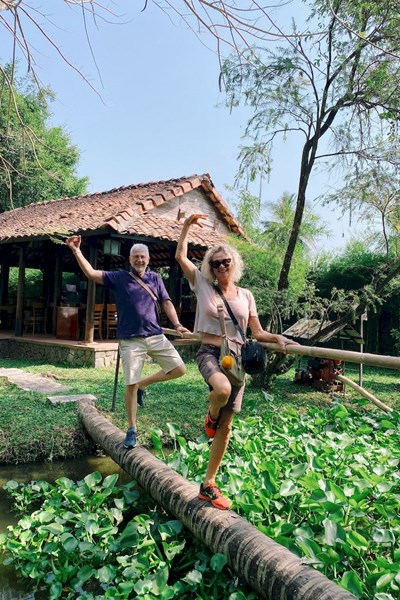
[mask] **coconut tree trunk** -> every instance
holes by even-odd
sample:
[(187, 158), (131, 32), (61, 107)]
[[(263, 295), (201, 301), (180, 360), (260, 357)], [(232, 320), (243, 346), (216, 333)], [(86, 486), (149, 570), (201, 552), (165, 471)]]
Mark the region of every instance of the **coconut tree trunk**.
[(93, 403), (87, 402), (80, 402), (80, 413), (87, 431), (96, 443), (118, 464), (149, 493), (154, 500), (170, 514), (177, 518), (201, 541), (214, 552), (226, 554), (230, 565), (240, 578), (245, 581), (259, 594), (260, 598), (288, 600), (354, 600), (354, 596), (332, 582), (319, 572), (303, 564), (301, 559), (263, 534), (233, 511), (220, 511), (197, 498), (198, 486), (187, 481), (142, 447), (127, 451), (123, 447), (124, 434), (97, 411)]

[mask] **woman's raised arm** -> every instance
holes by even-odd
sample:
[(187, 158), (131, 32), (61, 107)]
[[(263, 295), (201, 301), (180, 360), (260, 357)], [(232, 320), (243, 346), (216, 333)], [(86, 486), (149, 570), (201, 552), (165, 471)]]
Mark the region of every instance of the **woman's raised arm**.
[(209, 215), (203, 214), (191, 214), (185, 221), (183, 225), (179, 240), (178, 241), (175, 257), (182, 269), (185, 275), (191, 284), (194, 284), (194, 278), (195, 266), (188, 257), (188, 232), (191, 225), (197, 225), (200, 227), (204, 226), (198, 221), (201, 219), (207, 219)]

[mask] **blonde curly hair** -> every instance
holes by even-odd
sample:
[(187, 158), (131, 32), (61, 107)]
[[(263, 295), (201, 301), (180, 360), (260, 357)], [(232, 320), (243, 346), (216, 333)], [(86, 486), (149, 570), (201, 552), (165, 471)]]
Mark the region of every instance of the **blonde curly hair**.
[(237, 250), (227, 244), (220, 244), (208, 249), (205, 255), (200, 269), (203, 276), (211, 283), (216, 279), (210, 263), (213, 259), (214, 255), (219, 252), (223, 252), (232, 259), (231, 268), (231, 273), (232, 277), (235, 282), (239, 281), (242, 276), (244, 268), (243, 260)]

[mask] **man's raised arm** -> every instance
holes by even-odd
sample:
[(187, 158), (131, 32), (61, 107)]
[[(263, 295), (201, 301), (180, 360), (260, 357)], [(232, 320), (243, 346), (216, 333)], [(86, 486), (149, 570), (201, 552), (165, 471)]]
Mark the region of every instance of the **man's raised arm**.
[(99, 284), (103, 285), (103, 271), (97, 270), (92, 267), (88, 260), (84, 257), (80, 248), (81, 242), (81, 236), (75, 235), (67, 238), (66, 243), (74, 254), (77, 261), (82, 271), (87, 278), (92, 280)]

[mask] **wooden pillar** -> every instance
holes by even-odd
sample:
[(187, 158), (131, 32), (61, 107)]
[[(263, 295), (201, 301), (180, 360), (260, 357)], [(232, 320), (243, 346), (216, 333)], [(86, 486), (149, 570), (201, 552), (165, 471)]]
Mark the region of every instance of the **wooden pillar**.
[(57, 244), (55, 248), (54, 269), (54, 274), (52, 286), (52, 309), (51, 328), (51, 332), (54, 336), (56, 334), (57, 316), (57, 307), (59, 300), (61, 296), (62, 276), (62, 267), (61, 250)]
[[(9, 304), (9, 275), (10, 271), (9, 260), (9, 246), (7, 246), (7, 252), (3, 258), (1, 266), (0, 289), (0, 304), (4, 306)], [(4, 310), (0, 315), (0, 319), (2, 328), (8, 328), (10, 325), (10, 318), (9, 314)]]
[(25, 246), (21, 246), (19, 249), (19, 262), (18, 285), (17, 293), (16, 310), (15, 336), (22, 336), (23, 334), (24, 303), (25, 277)]
[(8, 251), (2, 261), (1, 268), (0, 291), (0, 304), (4, 305), (8, 304), (9, 292), (9, 277), (10, 269), (9, 260), (9, 256)]
[(43, 277), (42, 294), (46, 302), (47, 307), (52, 300), (51, 296), (52, 288), (52, 279), (51, 281), (52, 269), (51, 258), (54, 254), (55, 250), (55, 245), (51, 242), (43, 242), (42, 246), (43, 260)]
[[(85, 332), (85, 342), (92, 343), (94, 339), (94, 307), (96, 295), (96, 284), (93, 280), (88, 280), (87, 295), (86, 317)], [(91, 242), (89, 250), (89, 261), (94, 268), (97, 269), (97, 243)]]
[(181, 308), (181, 286), (182, 272), (175, 258), (175, 249), (173, 246), (170, 250), (169, 275), (168, 284), (168, 292), (173, 303), (176, 309)]

